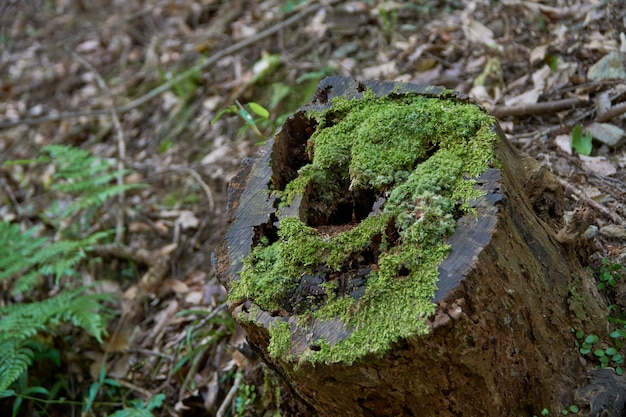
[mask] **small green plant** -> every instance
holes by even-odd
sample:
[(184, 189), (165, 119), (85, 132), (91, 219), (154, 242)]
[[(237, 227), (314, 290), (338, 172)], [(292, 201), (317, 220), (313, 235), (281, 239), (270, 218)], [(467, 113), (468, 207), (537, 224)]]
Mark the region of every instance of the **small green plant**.
[(624, 356), (618, 351), (623, 345), (622, 339), (626, 336), (626, 331), (622, 330), (617, 330), (609, 335), (614, 341), (616, 347), (600, 348), (594, 348), (594, 345), (599, 342), (599, 338), (597, 335), (591, 334), (585, 337), (584, 332), (578, 330), (575, 334), (576, 338), (575, 346), (579, 347), (579, 352), (583, 355), (594, 358), (600, 362), (600, 365), (596, 368), (605, 368), (609, 366), (615, 367), (616, 373), (620, 375), (623, 373)]
[[(179, 358), (172, 368), (171, 373), (174, 375), (180, 373), (187, 375), (184, 385), (188, 385), (189, 390), (195, 389), (194, 382), (189, 376), (194, 375), (201, 364), (201, 360), (206, 357), (206, 352), (234, 331), (234, 322), (231, 316), (226, 314), (217, 314), (220, 310), (211, 311), (203, 310), (186, 310), (178, 312), (176, 317), (185, 316), (193, 316), (194, 320), (191, 324), (187, 326), (185, 337), (177, 347), (177, 351), (176, 356)], [(186, 372), (181, 372), (184, 368)], [(190, 367), (192, 371), (188, 371)]]
[[(212, 119), (212, 123), (216, 122), (225, 114), (232, 113), (240, 116), (246, 124), (242, 128), (239, 133), (241, 133), (250, 127), (259, 137), (264, 137), (264, 135), (260, 130), (258, 125), (260, 121), (269, 120), (270, 113), (266, 108), (255, 102), (249, 102), (246, 106), (251, 110), (249, 111), (236, 100), (236, 104), (230, 106), (222, 110)], [(256, 119), (251, 113), (255, 114), (257, 117)]]
[(388, 6), (387, 7), (379, 6), (378, 9), (380, 19), (382, 26), (383, 32), (389, 40), (392, 40), (395, 33), (398, 25), (399, 15), (397, 8)]
[(584, 133), (583, 130), (582, 125), (578, 124), (573, 127), (572, 133), (572, 148), (582, 155), (589, 156), (592, 150), (592, 137), (590, 133)]
[[(235, 416), (243, 416), (246, 410), (253, 404), (256, 399), (256, 387), (253, 385), (241, 384), (239, 391), (234, 403), (235, 407)], [(240, 371), (236, 376), (236, 378), (243, 378)]]
[(155, 415), (151, 412), (156, 408), (160, 408), (165, 398), (165, 394), (158, 394), (153, 397), (146, 403), (142, 400), (138, 399), (132, 400), (130, 402), (130, 407), (126, 407), (111, 414), (110, 417), (152, 417)]
[(608, 287), (614, 287), (620, 279), (621, 281), (623, 270), (624, 272), (624, 266), (618, 263), (613, 263), (606, 258), (602, 260), (602, 264), (599, 270), (598, 281), (599, 279), (598, 288), (599, 290), (603, 290)]

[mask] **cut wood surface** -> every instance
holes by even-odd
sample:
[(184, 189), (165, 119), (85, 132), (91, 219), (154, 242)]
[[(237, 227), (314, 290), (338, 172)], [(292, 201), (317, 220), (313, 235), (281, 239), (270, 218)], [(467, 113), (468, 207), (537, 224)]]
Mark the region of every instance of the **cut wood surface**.
[[(252, 296), (231, 296), (243, 271), (249, 267), (251, 253), (263, 240), (280, 241), (280, 225), (291, 216), (307, 223), (315, 233), (331, 237), (368, 219), (388, 203), (380, 194), (350, 196), (350, 206), (334, 205), (331, 213), (315, 212), (322, 205), (311, 190), (280, 206), (281, 191), (300, 174), (298, 170), (311, 159), (310, 138), (320, 127), (310, 115), (333, 106), (333, 97), (361, 100), (367, 90), (379, 97), (399, 98), (417, 95), (467, 106), (476, 106), (465, 97), (439, 87), (372, 81), (360, 82), (350, 78), (331, 77), (321, 82), (312, 102), (289, 118), (254, 163), (248, 162), (231, 184), (229, 209), (231, 225), (224, 242), (216, 253), (215, 262), (220, 280), (231, 293), (230, 310), (245, 330), (250, 344), (303, 401), (325, 416), (514, 416), (539, 414), (542, 409), (564, 409), (573, 403), (576, 390), (586, 379), (571, 329), (593, 332), (606, 324), (606, 307), (597, 292), (594, 281), (581, 264), (591, 249), (582, 236), (589, 219), (581, 212), (579, 224), (563, 225), (562, 212), (563, 193), (560, 183), (534, 160), (517, 152), (509, 143), (494, 118), (490, 127), (497, 136), (492, 164), (477, 177), (474, 187), (482, 193), (470, 201), (471, 211), (457, 208), (454, 231), (445, 239), (449, 249), (438, 267), (437, 287), (430, 299), (434, 306), (420, 330), (397, 335), (387, 348), (345, 360), (334, 356), (315, 361), (319, 351), (347, 341), (360, 326), (339, 317), (319, 317), (313, 314), (332, 298), (329, 294), (368, 301), (371, 275), (378, 267), (378, 248), (349, 255), (356, 261), (372, 264), (334, 271), (322, 265), (312, 273), (310, 268), (302, 269), (298, 283), (279, 304), (266, 309)], [(394, 305), (379, 314), (392, 316)], [(396, 280), (407, 279), (401, 269)], [(332, 279), (334, 287), (323, 285)], [(362, 351), (363, 346), (354, 346), (355, 351)], [(418, 160), (423, 164), (430, 155)]]

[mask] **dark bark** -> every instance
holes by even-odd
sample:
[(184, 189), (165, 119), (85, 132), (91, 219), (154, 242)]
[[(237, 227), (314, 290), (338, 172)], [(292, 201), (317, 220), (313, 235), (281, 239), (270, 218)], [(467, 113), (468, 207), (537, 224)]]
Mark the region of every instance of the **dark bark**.
[[(230, 306), (234, 316), (246, 330), (249, 343), (257, 348), (264, 360), (284, 378), (295, 393), (322, 415), (331, 416), (514, 416), (539, 414), (542, 409), (559, 410), (575, 403), (574, 393), (586, 376), (570, 329), (594, 332), (606, 325), (606, 309), (593, 280), (579, 260), (589, 254), (589, 244), (581, 236), (589, 220), (583, 212), (580, 226), (565, 228), (562, 222), (563, 193), (559, 182), (532, 159), (518, 153), (509, 143), (496, 122), (493, 127), (501, 139), (495, 151), (498, 168), (491, 168), (478, 178), (477, 187), (486, 194), (472, 202), (477, 214), (467, 214), (458, 219), (455, 231), (447, 240), (452, 250), (439, 267), (438, 290), (434, 297), (436, 312), (428, 321), (429, 331), (427, 335), (402, 339), (383, 355), (368, 355), (353, 363), (309, 364), (270, 358), (268, 352), (270, 324), (280, 321), (293, 324), (290, 352), (301, 353), (311, 348), (311, 341), (323, 337), (332, 344), (347, 337), (351, 331), (338, 319), (325, 321), (312, 319), (305, 328), (297, 326), (297, 316), (261, 310), (249, 299), (232, 300)], [(296, 171), (306, 157), (304, 146), (314, 127), (304, 113), (313, 108), (326, 108), (333, 96), (358, 97), (366, 89), (371, 89), (379, 96), (394, 94), (419, 94), (435, 98), (451, 94), (438, 87), (426, 87), (386, 82), (360, 82), (338, 76), (322, 81), (311, 104), (291, 116), (253, 165), (249, 164), (233, 182), (230, 198), (231, 226), (224, 243), (218, 250), (215, 260), (220, 281), (229, 289), (233, 280), (237, 280), (244, 259), (275, 219), (275, 201), (268, 192), (270, 187), (281, 188), (297, 175)], [(465, 96), (455, 95), (457, 100), (473, 105)]]

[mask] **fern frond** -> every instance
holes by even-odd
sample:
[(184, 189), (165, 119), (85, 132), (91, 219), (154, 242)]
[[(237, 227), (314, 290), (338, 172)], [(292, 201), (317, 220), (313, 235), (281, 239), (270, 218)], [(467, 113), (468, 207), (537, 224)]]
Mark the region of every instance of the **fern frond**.
[(77, 297), (71, 301), (66, 310), (60, 318), (64, 321), (70, 321), (74, 326), (82, 328), (97, 339), (100, 342), (102, 342), (102, 336), (106, 334), (106, 326), (107, 324), (105, 308), (100, 302), (104, 300), (111, 300), (110, 296), (103, 294), (90, 294)]
[(0, 309), (0, 391), (4, 390), (22, 374), (33, 363), (34, 349), (38, 344), (33, 338), (39, 333), (49, 332), (54, 325), (60, 322), (71, 322), (74, 326), (82, 328), (102, 343), (102, 336), (106, 334), (107, 312), (101, 301), (112, 299), (108, 294), (83, 294), (84, 289), (63, 292), (55, 297), (40, 302), (13, 304)]
[(89, 152), (72, 146), (64, 145), (48, 145), (43, 148), (43, 152), (50, 155), (57, 168), (54, 179), (64, 179), (83, 178), (86, 176), (93, 176), (113, 166), (113, 162), (93, 155)]
[[(4, 247), (4, 256), (0, 257), (0, 280), (16, 277), (18, 280), (12, 291), (14, 294), (24, 292), (35, 285), (40, 275), (55, 275), (57, 282), (64, 275), (68, 274), (86, 255), (85, 251), (113, 232), (102, 232), (94, 233), (81, 240), (63, 240), (47, 244), (47, 238), (33, 238), (35, 230), (31, 229), (24, 232), (20, 231), (19, 225), (0, 221), (0, 247)], [(18, 276), (24, 272), (23, 276)]]
[(114, 162), (92, 155), (87, 151), (69, 146), (57, 145), (50, 145), (43, 148), (44, 152), (48, 153), (56, 167), (57, 171), (54, 176), (55, 182), (51, 190), (75, 195), (77, 199), (73, 204), (59, 213), (60, 218), (67, 218), (84, 209), (99, 207), (109, 199), (127, 190), (145, 187), (140, 184), (113, 184), (114, 180), (131, 172), (127, 170), (114, 170)]
[(37, 262), (35, 259), (36, 255), (46, 243), (47, 239), (33, 237), (35, 229), (21, 231), (19, 224), (12, 224), (3, 220), (0, 224), (0, 246), (3, 247), (3, 255), (0, 259), (0, 280), (12, 277), (15, 274), (25, 269), (35, 266)]
[(109, 185), (97, 187), (94, 184), (88, 191), (84, 191), (80, 197), (71, 205), (63, 211), (59, 213), (60, 218), (67, 218), (82, 210), (100, 206), (105, 203), (108, 199), (117, 195), (124, 191), (139, 188), (143, 188), (143, 186), (139, 184), (124, 184), (120, 185)]
[(119, 170), (109, 173), (102, 173), (98, 172), (92, 173), (82, 172), (82, 176), (73, 178), (71, 182), (59, 182), (54, 184), (50, 190), (78, 194), (86, 191), (90, 191), (94, 188), (100, 186), (109, 186), (118, 176), (127, 174), (131, 172), (130, 170)]
[(14, 304), (0, 309), (0, 343), (9, 340), (25, 340), (33, 337), (39, 332), (46, 331), (52, 323), (69, 322), (83, 329), (100, 341), (106, 330), (106, 310), (100, 301), (110, 299), (110, 296), (102, 294), (83, 294), (85, 288), (72, 291), (65, 291), (52, 298), (38, 302)]
[(22, 373), (26, 371), (33, 361), (34, 353), (29, 344), (22, 340), (11, 339), (0, 343), (0, 391), (6, 390), (13, 382), (19, 378)]
[(13, 284), (11, 292), (13, 295), (17, 294), (21, 294), (25, 293), (36, 286), (40, 282), (41, 274), (36, 270), (31, 270), (18, 278)]

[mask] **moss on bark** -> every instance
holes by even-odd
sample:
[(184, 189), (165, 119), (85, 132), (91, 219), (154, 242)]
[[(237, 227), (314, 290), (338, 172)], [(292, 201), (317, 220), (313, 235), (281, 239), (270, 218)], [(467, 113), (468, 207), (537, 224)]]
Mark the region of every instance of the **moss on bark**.
[[(366, 90), (362, 99), (334, 99), (329, 109), (308, 114), (318, 126), (306, 145), (310, 161), (301, 167), (296, 178), (287, 184), (284, 190), (276, 191), (282, 211), (304, 200), (305, 210), (299, 217), (279, 216), (275, 241), (262, 238), (245, 261), (239, 280), (233, 282), (231, 299), (249, 298), (266, 311), (280, 311), (302, 283), (304, 275), (323, 281), (323, 302), (308, 304), (298, 315), (326, 319), (338, 317), (352, 329), (351, 336), (332, 345), (324, 340), (313, 341), (312, 348), (298, 358), (289, 357), (289, 341), (284, 328), (272, 332), (271, 353), (285, 360), (336, 362), (350, 363), (367, 354), (383, 354), (397, 339), (420, 335), (427, 331), (425, 320), (434, 310), (432, 299), (437, 288), (438, 266), (449, 252), (446, 237), (454, 232), (456, 218), (470, 210), (469, 202), (480, 195), (473, 179), (488, 169), (494, 160), (494, 150), (499, 140), (492, 128), (496, 123), (494, 119), (477, 106), (451, 99), (406, 95), (379, 97)], [(361, 271), (365, 291), (356, 294), (338, 294), (334, 280), (356, 270)]]

